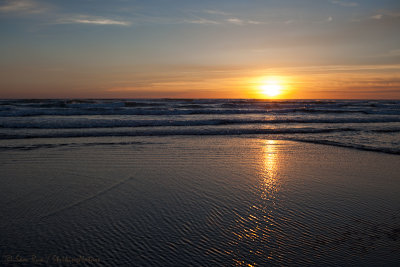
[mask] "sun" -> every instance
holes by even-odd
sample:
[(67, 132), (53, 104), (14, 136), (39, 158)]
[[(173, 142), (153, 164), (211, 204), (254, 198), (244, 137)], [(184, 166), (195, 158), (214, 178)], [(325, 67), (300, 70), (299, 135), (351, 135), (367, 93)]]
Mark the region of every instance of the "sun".
[(293, 81), (291, 77), (285, 76), (271, 75), (266, 76), (261, 76), (255, 77), (250, 80), (251, 86), (251, 96), (258, 99), (285, 99), (289, 97), (293, 91)]
[(275, 79), (268, 79), (264, 81), (258, 86), (261, 92), (262, 96), (263, 95), (270, 98), (274, 98), (282, 94), (283, 89), (283, 85), (282, 84), (279, 80)]
[(275, 97), (281, 94), (282, 90), (282, 85), (275, 81), (270, 81), (260, 86), (260, 90), (261, 89), (263, 94), (269, 97)]

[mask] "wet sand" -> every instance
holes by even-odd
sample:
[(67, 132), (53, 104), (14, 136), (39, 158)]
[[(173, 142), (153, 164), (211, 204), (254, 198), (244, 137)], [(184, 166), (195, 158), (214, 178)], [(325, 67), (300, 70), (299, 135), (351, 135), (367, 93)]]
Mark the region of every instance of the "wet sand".
[(28, 264), (42, 262), (68, 265), (72, 262), (84, 265), (154, 265), (158, 266), (177, 265), (291, 265), (396, 265), (400, 259), (400, 156), (321, 145), (258, 138), (232, 137), (139, 137), (128, 138), (60, 139), (51, 145), (0, 151), (1, 180), (0, 195), (0, 244), (3, 264)]

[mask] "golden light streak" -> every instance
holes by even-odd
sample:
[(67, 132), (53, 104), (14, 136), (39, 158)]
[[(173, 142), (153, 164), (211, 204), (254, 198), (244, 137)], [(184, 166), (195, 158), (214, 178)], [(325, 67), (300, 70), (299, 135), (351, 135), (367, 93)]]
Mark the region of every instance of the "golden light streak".
[(262, 196), (263, 199), (274, 200), (275, 196), (279, 189), (279, 180), (277, 176), (277, 173), (279, 165), (277, 153), (276, 142), (275, 140), (266, 140), (263, 147), (263, 167)]

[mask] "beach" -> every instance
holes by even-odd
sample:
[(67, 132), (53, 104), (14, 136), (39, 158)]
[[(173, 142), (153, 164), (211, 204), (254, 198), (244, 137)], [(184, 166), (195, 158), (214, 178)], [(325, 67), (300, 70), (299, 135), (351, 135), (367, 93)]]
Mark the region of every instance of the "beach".
[[(40, 263), (67, 265), (73, 263), (91, 266), (129, 265), (133, 266), (244, 265), (248, 266), (277, 265), (375, 265), (395, 266), (400, 260), (400, 210), (399, 155), (394, 155), (332, 146), (282, 140), (275, 140), (253, 135), (249, 136), (161, 136), (117, 137), (32, 139), (29, 146), (21, 142), (3, 140), (0, 153), (2, 176), (0, 211), (2, 215), (0, 241), (3, 265)], [(13, 147), (7, 149), (6, 142), (12, 142)]]
[(304, 0), (137, 1), (131, 0), (106, 1), (0, 0), (0, 261), (0, 267), (41, 266), (127, 266), (149, 267), (230, 266), (400, 266), (400, 0), (371, 1), (337, 0), (314, 1)]

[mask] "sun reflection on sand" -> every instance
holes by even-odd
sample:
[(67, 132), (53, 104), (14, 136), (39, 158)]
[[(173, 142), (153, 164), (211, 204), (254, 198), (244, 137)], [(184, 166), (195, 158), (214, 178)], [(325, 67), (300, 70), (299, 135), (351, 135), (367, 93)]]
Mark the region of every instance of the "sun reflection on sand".
[(261, 185), (262, 193), (261, 197), (265, 200), (274, 200), (277, 193), (279, 189), (279, 181), (277, 176), (278, 166), (278, 158), (276, 146), (276, 140), (266, 140), (263, 146), (263, 164), (262, 181)]
[(243, 256), (244, 247), (241, 248), (241, 253), (237, 255), (234, 261), (235, 265), (240, 266), (252, 266), (254, 263), (252, 259), (261, 257), (270, 260), (276, 257), (276, 249), (271, 248), (267, 249), (270, 240), (276, 238), (275, 232), (277, 225), (274, 216), (277, 206), (277, 200), (280, 188), (279, 169), (279, 152), (277, 148), (277, 141), (273, 140), (266, 140), (261, 142), (260, 153), (257, 176), (258, 183), (256, 191), (258, 195), (253, 203), (248, 209), (248, 213), (244, 216), (237, 215), (236, 223), (241, 226), (239, 231), (233, 232), (239, 244), (247, 244), (248, 247), (245, 253), (246, 257)]

